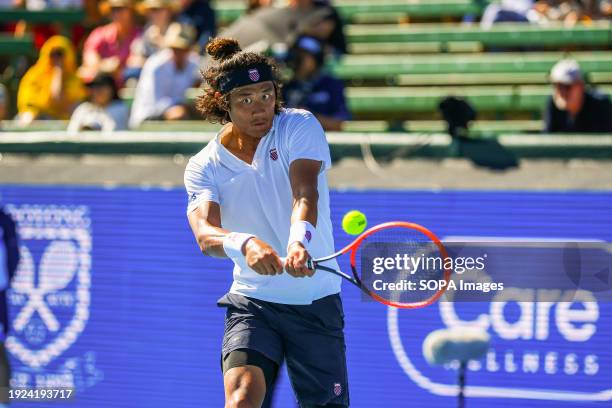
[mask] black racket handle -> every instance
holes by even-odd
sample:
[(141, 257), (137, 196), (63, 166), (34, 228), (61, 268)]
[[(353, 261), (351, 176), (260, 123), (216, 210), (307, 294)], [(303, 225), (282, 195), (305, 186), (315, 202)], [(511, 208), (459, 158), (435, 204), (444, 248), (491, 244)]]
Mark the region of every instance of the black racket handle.
[[(311, 258), (309, 258), (306, 263), (306, 267), (311, 270), (315, 270), (317, 265), (315, 261)], [(280, 257), (281, 263), (285, 264), (286, 257)]]

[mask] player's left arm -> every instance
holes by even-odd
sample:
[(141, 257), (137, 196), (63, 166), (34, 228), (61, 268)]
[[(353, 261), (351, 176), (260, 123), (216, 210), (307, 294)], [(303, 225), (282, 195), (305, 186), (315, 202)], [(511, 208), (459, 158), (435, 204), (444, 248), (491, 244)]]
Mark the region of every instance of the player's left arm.
[[(305, 231), (312, 227), (316, 227), (318, 202), (319, 197), (317, 184), (322, 165), (322, 161), (307, 159), (297, 159), (290, 164), (289, 175), (292, 191), (293, 202), (291, 218), (292, 230), (301, 225), (306, 226)], [(310, 237), (306, 236), (306, 240), (290, 242), (288, 246), (288, 251), (285, 266), (286, 271), (292, 276), (297, 277), (312, 276), (314, 272), (306, 267), (306, 263), (309, 257), (305, 244), (312, 239), (312, 234)]]

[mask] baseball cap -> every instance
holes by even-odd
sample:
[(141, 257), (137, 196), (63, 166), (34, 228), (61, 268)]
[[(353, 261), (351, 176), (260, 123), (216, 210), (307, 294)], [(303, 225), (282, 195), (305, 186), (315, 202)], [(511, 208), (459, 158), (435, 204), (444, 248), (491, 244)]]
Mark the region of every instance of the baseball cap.
[(169, 25), (164, 37), (164, 45), (169, 48), (188, 49), (193, 45), (195, 38), (196, 34), (194, 28), (186, 24), (181, 24), (176, 22)]
[(551, 82), (556, 83), (569, 85), (579, 81), (583, 81), (583, 75), (580, 67), (577, 61), (570, 59), (564, 59), (557, 62), (553, 67), (550, 74), (550, 78)]
[(317, 39), (313, 37), (307, 36), (303, 36), (297, 39), (296, 48), (306, 51), (310, 53), (315, 56), (319, 55), (323, 52), (323, 48), (321, 42)]
[(173, 2), (169, 0), (144, 0), (142, 3), (142, 7), (146, 9), (159, 8), (172, 8), (173, 6)]
[(293, 52), (300, 50), (305, 52), (313, 56), (319, 65), (323, 65), (325, 58), (325, 51), (323, 43), (318, 39), (314, 37), (304, 35), (297, 38), (293, 46)]
[(108, 5), (112, 8), (131, 7), (135, 6), (134, 5), (134, 0), (108, 0)]

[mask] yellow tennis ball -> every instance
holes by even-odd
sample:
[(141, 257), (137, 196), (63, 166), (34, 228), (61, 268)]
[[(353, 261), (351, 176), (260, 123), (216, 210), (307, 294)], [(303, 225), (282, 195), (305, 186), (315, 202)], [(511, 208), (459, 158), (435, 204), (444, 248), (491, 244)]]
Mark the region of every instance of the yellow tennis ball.
[(362, 233), (367, 225), (367, 220), (365, 214), (357, 210), (353, 210), (346, 213), (343, 218), (342, 223), (342, 227), (345, 232), (351, 235), (357, 235)]

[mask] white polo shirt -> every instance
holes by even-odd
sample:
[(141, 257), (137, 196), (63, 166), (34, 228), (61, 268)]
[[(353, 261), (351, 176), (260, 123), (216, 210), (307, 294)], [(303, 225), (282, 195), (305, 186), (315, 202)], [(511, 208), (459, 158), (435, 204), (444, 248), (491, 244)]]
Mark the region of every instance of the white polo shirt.
[[(188, 197), (188, 214), (205, 200), (220, 204), (222, 227), (230, 231), (250, 233), (272, 246), (279, 255), (285, 257), (292, 210), (292, 192), (289, 177), (289, 166), (295, 159), (313, 159), (323, 163), (318, 179), (318, 213), (316, 231), (311, 242), (310, 255), (315, 258), (335, 253), (330, 215), (329, 190), (325, 172), (332, 166), (329, 149), (323, 129), (317, 119), (309, 111), (294, 109), (284, 109), (275, 116), (271, 130), (259, 142), (251, 165), (236, 157), (220, 143), (219, 135), (188, 162), (184, 179)], [(285, 272), (280, 275), (270, 276), (260, 275), (246, 265), (244, 257), (234, 259), (233, 283), (229, 292), (272, 302), (287, 304), (309, 304), (315, 300), (340, 291), (341, 278), (328, 272), (318, 271), (310, 278), (295, 278)], [(332, 260), (325, 264), (338, 269), (336, 261)]]

